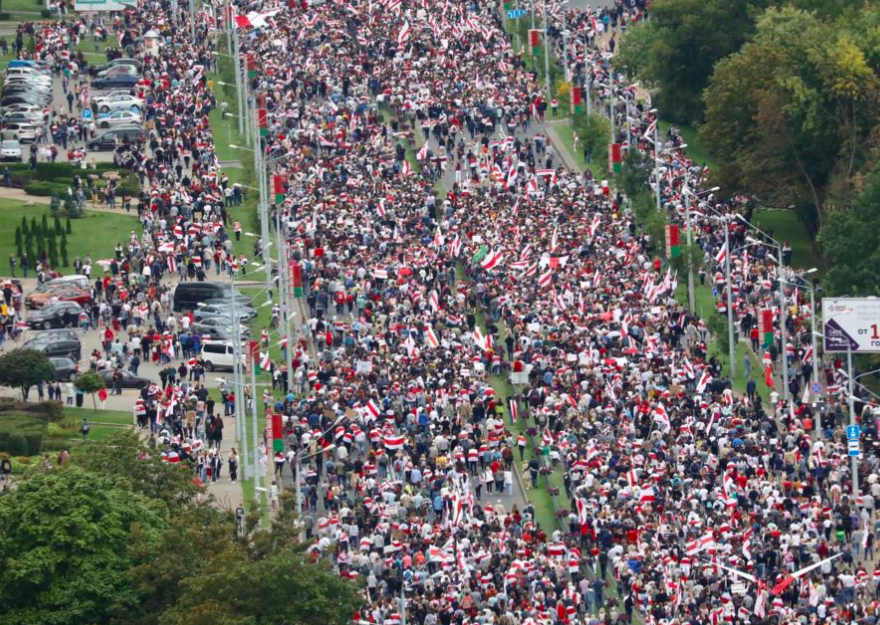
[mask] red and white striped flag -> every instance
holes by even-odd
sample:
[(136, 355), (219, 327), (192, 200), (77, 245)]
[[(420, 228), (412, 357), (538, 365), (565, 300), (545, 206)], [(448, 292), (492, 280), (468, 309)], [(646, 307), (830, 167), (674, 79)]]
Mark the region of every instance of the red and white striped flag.
[(371, 413), (373, 417), (378, 418), (380, 415), (380, 410), (374, 399), (369, 399), (366, 405), (367, 410)]
[(518, 420), (518, 412), (517, 403), (515, 399), (511, 399), (509, 403), (509, 409), (511, 422), (515, 424)]
[(386, 435), (383, 437), (383, 441), (384, 447), (388, 450), (394, 450), (403, 448), (405, 439), (404, 435), (396, 436)]
[(724, 262), (727, 252), (727, 247), (726, 242), (721, 248), (714, 258), (717, 263)]
[(500, 250), (495, 250), (486, 255), (486, 256), (481, 263), (482, 268), (487, 271), (492, 269), (496, 267), (501, 261), (503, 257), (503, 252)]
[(404, 23), (400, 30), (398, 34), (398, 45), (403, 46), (409, 39), (411, 35), (411, 29), (408, 21), (404, 21)]

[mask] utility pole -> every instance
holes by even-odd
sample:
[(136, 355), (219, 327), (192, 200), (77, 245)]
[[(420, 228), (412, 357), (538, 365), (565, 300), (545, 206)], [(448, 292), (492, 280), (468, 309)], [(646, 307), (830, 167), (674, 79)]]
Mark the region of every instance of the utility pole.
[(551, 85), (549, 65), (549, 52), (550, 42), (547, 15), (547, 0), (543, 0), (543, 19), (545, 39), (544, 51), (545, 71), (545, 81), (547, 93), (547, 104), (549, 107), (550, 100), (553, 98), (551, 90)]
[(685, 180), (683, 194), (686, 206), (686, 227), (688, 258), (688, 293), (689, 311), (693, 314), (695, 311), (695, 299), (693, 273), (692, 246), (691, 221), (691, 202), (690, 198), (691, 194), (689, 187), (689, 170), (686, 170)]
[(785, 291), (785, 284), (783, 276), (783, 272), (784, 268), (782, 246), (777, 244), (779, 271), (778, 275), (780, 283), (780, 320), (782, 347), (781, 351), (783, 368), (783, 399), (789, 401), (789, 382), (787, 340), (787, 311)]
[(653, 135), (655, 151), (655, 156), (654, 169), (656, 185), (656, 207), (659, 212), (662, 208), (661, 199), (661, 190), (660, 167), (660, 148), (656, 114), (655, 115), (655, 122)]
[(238, 30), (237, 25), (232, 24), (232, 37), (234, 49), (233, 55), (234, 69), (236, 85), (238, 108), (238, 126), (240, 135), (245, 135), (244, 122), (244, 118), (246, 114), (244, 95), (244, 88), (240, 66), (240, 50)]
[(235, 276), (233, 272), (233, 287), (231, 307), (231, 312), (234, 322), (232, 326), (233, 348), (233, 391), (235, 399), (234, 404), (234, 417), (236, 421), (236, 431), (240, 446), (242, 462), (242, 478), (250, 477), (250, 469), (248, 469), (247, 436), (242, 407), (243, 394), (243, 386), (241, 378), (241, 365), (242, 361), (241, 346), (241, 340), (239, 333), (236, 296), (235, 291)]
[[(852, 362), (852, 354), (851, 345), (848, 345), (847, 350), (848, 391), (848, 401), (850, 421), (849, 425), (856, 425), (854, 401), (854, 374)], [(858, 478), (858, 461), (856, 456), (851, 456), (852, 490), (852, 497), (854, 505), (857, 499), (859, 491)]]
[(733, 286), (730, 265), (731, 250), (729, 239), (729, 222), (727, 216), (724, 216), (725, 238), (725, 267), (727, 286), (728, 331), (730, 370), (730, 378), (732, 382), (735, 378), (736, 374), (736, 355), (734, 339), (734, 320), (732, 290)]

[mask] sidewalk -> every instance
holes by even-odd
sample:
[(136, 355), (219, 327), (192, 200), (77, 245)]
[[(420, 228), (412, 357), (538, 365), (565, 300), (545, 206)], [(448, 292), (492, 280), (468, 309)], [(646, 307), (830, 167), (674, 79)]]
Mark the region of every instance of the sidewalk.
[[(23, 189), (11, 188), (0, 186), (0, 199), (5, 199), (23, 202), (26, 205), (32, 205), (36, 204), (47, 205), (51, 204), (51, 197), (45, 196), (37, 196), (26, 193)], [(120, 208), (116, 209), (112, 209), (105, 205), (97, 204), (87, 201), (86, 206), (87, 211), (101, 212), (119, 215), (129, 215), (137, 219), (137, 211), (133, 210), (128, 212)]]

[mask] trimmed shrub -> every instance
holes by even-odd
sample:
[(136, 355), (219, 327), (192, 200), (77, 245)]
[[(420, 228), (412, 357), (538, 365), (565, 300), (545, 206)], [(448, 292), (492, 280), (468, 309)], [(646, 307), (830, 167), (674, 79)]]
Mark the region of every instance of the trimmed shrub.
[(23, 434), (14, 433), (9, 436), (7, 443), (7, 449), (8, 453), (14, 456), (24, 456), (31, 455), (27, 452), (29, 448), (27, 440)]

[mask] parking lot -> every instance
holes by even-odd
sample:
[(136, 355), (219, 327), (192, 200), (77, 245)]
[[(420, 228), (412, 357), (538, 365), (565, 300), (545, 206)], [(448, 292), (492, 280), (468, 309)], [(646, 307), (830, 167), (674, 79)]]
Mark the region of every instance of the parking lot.
[(127, 141), (134, 142), (144, 139), (143, 101), (130, 95), (139, 78), (139, 67), (133, 60), (121, 58), (107, 63), (94, 63), (98, 66), (108, 65), (103, 74), (95, 76), (77, 75), (66, 76), (43, 64), (31, 61), (12, 61), (3, 76), (3, 98), (0, 102), (0, 134), (3, 142), (0, 146), (0, 157), (6, 162), (28, 162), (35, 151), (36, 162), (68, 162), (87, 165), (114, 161), (114, 147)]

